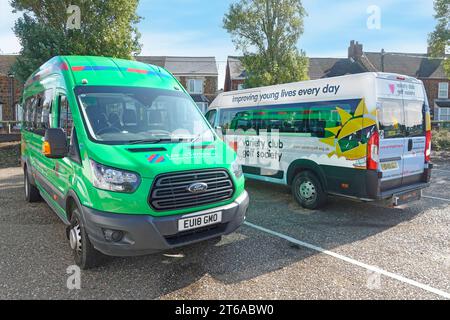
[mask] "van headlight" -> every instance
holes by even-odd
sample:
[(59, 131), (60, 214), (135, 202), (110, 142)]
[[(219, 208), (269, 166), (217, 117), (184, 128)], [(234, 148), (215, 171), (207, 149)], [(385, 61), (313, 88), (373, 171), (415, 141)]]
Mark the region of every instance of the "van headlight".
[(238, 163), (238, 160), (236, 160), (232, 163), (231, 167), (234, 174), (236, 178), (238, 178), (242, 177), (243, 173), (242, 167), (241, 164)]
[(93, 184), (96, 188), (109, 191), (127, 193), (131, 193), (135, 191), (140, 183), (140, 177), (135, 173), (130, 172), (116, 169), (102, 165), (90, 159), (90, 164), (93, 176)]

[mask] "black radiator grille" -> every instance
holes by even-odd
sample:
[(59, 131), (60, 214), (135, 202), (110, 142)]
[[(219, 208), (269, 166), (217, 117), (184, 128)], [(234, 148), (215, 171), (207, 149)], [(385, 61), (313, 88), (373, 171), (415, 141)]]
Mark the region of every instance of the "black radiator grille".
[[(149, 202), (153, 209), (160, 211), (167, 210), (174, 210), (210, 204), (227, 200), (233, 196), (234, 190), (233, 183), (230, 176), (226, 170), (205, 170), (201, 171), (195, 171), (175, 173), (161, 175), (156, 178), (150, 193)], [(191, 193), (187, 188), (196, 183), (206, 183), (208, 187), (205, 192), (199, 193)]]

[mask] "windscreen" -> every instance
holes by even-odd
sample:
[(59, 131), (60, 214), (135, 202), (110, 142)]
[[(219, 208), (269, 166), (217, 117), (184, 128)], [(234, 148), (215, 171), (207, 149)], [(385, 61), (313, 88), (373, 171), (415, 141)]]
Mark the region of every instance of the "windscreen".
[(212, 141), (214, 137), (213, 133), (195, 104), (181, 91), (146, 88), (114, 87), (80, 87), (75, 90), (88, 128), (92, 137), (99, 142), (120, 144), (169, 142), (196, 141)]

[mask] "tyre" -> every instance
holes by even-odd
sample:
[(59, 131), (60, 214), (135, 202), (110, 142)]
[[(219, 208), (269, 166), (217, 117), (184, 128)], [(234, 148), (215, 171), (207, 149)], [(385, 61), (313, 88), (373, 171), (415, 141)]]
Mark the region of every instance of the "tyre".
[(310, 171), (302, 171), (296, 175), (293, 181), (292, 186), (292, 192), (295, 198), (300, 205), (304, 208), (313, 210), (321, 208), (326, 202), (327, 196), (321, 183), (315, 174)]
[(40, 193), (36, 186), (32, 185), (29, 178), (28, 170), (25, 167), (24, 174), (24, 187), (25, 197), (27, 202), (32, 203), (40, 201), (41, 199)]
[(68, 231), (68, 235), (70, 246), (73, 252), (75, 263), (83, 270), (94, 268), (100, 265), (102, 261), (103, 256), (100, 252), (95, 249), (90, 241), (85, 229), (81, 221), (81, 215), (78, 208), (73, 210), (71, 217), (70, 226)]

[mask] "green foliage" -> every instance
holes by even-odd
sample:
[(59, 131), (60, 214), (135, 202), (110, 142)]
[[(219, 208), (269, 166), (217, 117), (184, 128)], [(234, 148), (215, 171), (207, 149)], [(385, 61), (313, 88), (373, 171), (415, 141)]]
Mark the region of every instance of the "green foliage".
[[(62, 0), (58, 1), (50, 0), (12, 0), (11, 4), (15, 11), (23, 12), (22, 17), (17, 20), (14, 27), (14, 32), (22, 44), (21, 55), (13, 67), (13, 71), (18, 79), (23, 82), (41, 65), (55, 55), (84, 55), (107, 56), (129, 59), (140, 52), (141, 46), (139, 42), (140, 35), (135, 25), (142, 19), (135, 13), (140, 0)], [(69, 17), (66, 9), (71, 5), (78, 5), (81, 10), (81, 29), (68, 30), (66, 25)]]
[[(450, 46), (450, 0), (435, 0), (434, 4), (435, 12), (436, 12), (435, 17), (437, 21), (437, 24), (434, 32), (431, 33), (429, 37), (429, 44), (432, 49), (432, 54), (437, 57), (441, 57), (445, 51), (446, 47)], [(447, 75), (450, 79), (450, 60), (447, 58), (444, 62), (444, 68)]]
[(232, 4), (224, 18), (224, 27), (231, 35), (236, 48), (243, 53), (243, 65), (246, 69), (248, 76), (246, 87), (252, 87), (285, 83), (308, 79), (308, 60), (303, 52), (298, 52), (297, 43), (303, 32), (303, 19), (306, 14), (302, 4), (301, 0), (241, 0), (237, 3)]
[(442, 129), (438, 130), (434, 130), (432, 134), (432, 149), (435, 151), (450, 151), (450, 131), (445, 129)]

